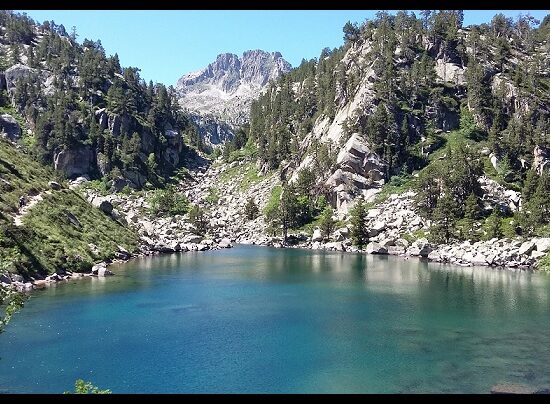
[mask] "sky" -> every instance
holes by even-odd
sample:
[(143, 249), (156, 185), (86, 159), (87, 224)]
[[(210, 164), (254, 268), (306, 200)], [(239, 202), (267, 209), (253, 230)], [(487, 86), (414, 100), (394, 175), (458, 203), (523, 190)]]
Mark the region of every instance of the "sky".
[[(221, 53), (234, 53), (240, 56), (245, 50), (260, 49), (271, 52), (279, 51), (292, 66), (298, 66), (303, 58), (310, 59), (318, 56), (324, 47), (335, 48), (343, 44), (342, 28), (347, 21), (362, 23), (366, 18), (373, 19), (377, 10), (179, 10), (16, 10), (27, 14), (36, 21), (53, 20), (58, 24), (63, 24), (68, 32), (75, 26), (80, 44), (85, 38), (93, 40), (100, 39), (107, 55), (118, 53), (122, 67), (134, 66), (141, 69), (140, 76), (148, 81), (159, 82), (172, 86), (184, 74), (204, 68)], [(488, 22), (499, 12), (514, 18), (519, 14), (530, 14), (541, 21), (550, 10), (464, 10), (464, 25)], [(414, 10), (418, 17), (420, 11)]]

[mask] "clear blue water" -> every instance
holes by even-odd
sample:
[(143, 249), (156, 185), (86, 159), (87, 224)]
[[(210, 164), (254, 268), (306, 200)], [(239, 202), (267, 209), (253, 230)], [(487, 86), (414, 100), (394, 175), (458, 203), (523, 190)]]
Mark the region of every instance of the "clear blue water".
[(107, 279), (89, 279), (36, 292), (0, 337), (0, 392), (61, 392), (71, 389), (78, 377), (115, 392), (162, 393), (195, 392), (392, 392), (487, 392), (494, 383), (509, 382), (550, 387), (550, 275), (522, 273), (482, 268), (462, 268), (391, 257), (302, 250), (239, 246), (230, 250), (168, 255), (136, 260), (113, 268), (117, 276)]

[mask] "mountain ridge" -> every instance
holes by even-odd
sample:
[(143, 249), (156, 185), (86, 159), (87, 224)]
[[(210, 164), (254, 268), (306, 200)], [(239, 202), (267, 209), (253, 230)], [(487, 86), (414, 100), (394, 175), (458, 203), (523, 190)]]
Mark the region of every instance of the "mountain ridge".
[[(245, 51), (240, 57), (233, 53), (220, 53), (215, 60), (202, 69), (184, 75), (176, 82), (176, 90), (180, 104), (190, 115), (195, 117), (194, 121), (199, 122), (196, 116), (200, 115), (219, 122), (220, 135), (212, 137), (212, 131), (199, 123), (197, 125), (199, 133), (208, 145), (217, 145), (231, 139), (236, 128), (248, 122), (250, 104), (268, 84), (290, 70), (291, 66), (278, 51), (270, 52), (257, 49)], [(231, 128), (223, 128), (225, 123)]]

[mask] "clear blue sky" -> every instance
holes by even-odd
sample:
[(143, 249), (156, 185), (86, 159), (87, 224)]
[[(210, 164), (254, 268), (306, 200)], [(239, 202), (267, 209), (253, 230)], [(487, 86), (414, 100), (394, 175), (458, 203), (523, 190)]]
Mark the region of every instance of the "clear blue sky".
[[(366, 18), (373, 19), (376, 10), (291, 10), (287, 11), (253, 10), (84, 10), (17, 10), (25, 12), (36, 21), (53, 20), (58, 24), (63, 24), (69, 33), (72, 26), (76, 25), (79, 43), (85, 38), (95, 40), (100, 39), (108, 55), (118, 53), (122, 65), (138, 67), (144, 79), (172, 86), (183, 74), (203, 68), (221, 53), (228, 52), (240, 55), (247, 49), (262, 49), (268, 51), (279, 51), (293, 66), (297, 66), (303, 58), (309, 59), (318, 56), (324, 47), (339, 47), (343, 42), (342, 26), (348, 21), (363, 22)], [(503, 12), (506, 16), (515, 17), (520, 13), (530, 14), (541, 21), (550, 10), (504, 10), (465, 10), (465, 25), (489, 22), (496, 13)]]

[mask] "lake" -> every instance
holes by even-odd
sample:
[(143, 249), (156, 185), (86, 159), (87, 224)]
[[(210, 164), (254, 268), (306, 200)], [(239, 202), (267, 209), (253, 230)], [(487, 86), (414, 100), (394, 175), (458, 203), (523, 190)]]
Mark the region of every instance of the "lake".
[(0, 336), (0, 393), (62, 392), (73, 388), (75, 380), (81, 378), (116, 393), (193, 393), (197, 392), (334, 393), (411, 393), (489, 392), (492, 385), (501, 382), (550, 387), (550, 274), (481, 268), (466, 268), (395, 257), (236, 245), (234, 249), (155, 256), (110, 267), (116, 277), (86, 279), (37, 291)]

